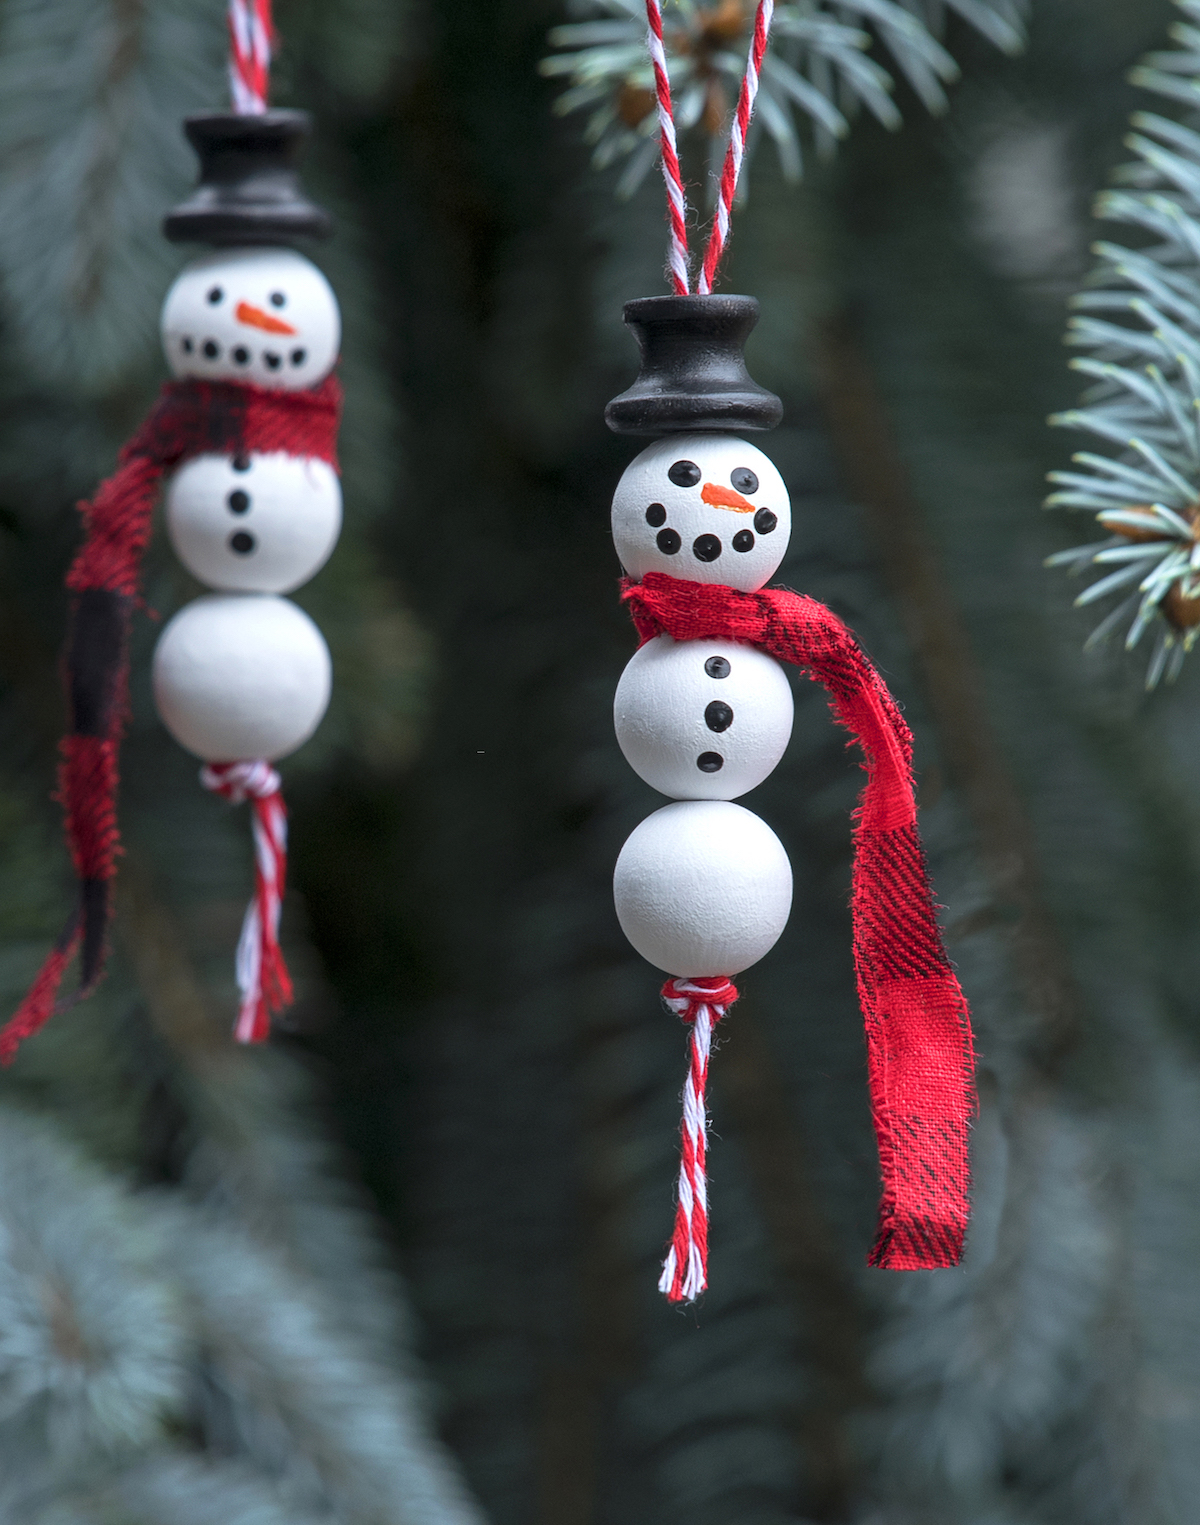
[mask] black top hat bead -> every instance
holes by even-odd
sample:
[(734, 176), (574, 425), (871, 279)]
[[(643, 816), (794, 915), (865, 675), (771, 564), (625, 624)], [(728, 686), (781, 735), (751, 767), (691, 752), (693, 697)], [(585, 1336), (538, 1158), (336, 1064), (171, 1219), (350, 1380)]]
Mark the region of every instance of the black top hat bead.
[(761, 312), (756, 298), (736, 295), (687, 296), (644, 297), (624, 304), (624, 321), (633, 330), (641, 352), (641, 367), (636, 383), (609, 403), (604, 418), (613, 432), (638, 435), (699, 431), (739, 432), (768, 430), (779, 423), (783, 411), (780, 399), (753, 381), (746, 370), (744, 344)]
[(185, 118), (184, 130), (200, 160), (200, 181), (190, 197), (164, 219), (164, 234), (173, 242), (194, 241), (222, 245), (287, 243), (299, 238), (325, 237), (333, 227), (328, 213), (308, 200), (301, 187), (297, 165), (311, 122), (308, 112), (289, 110), (271, 110), (259, 115), (207, 112)]

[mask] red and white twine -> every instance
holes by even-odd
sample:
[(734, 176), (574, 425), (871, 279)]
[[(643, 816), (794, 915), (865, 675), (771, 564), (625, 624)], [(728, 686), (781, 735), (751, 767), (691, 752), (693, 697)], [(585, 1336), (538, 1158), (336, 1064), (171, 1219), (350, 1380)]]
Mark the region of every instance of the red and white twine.
[(728, 238), (733, 204), (744, 156), (746, 140), (756, 97), (774, 9), (774, 0), (758, 0), (752, 37), (722, 172), (713, 223), (705, 253), (697, 289), (700, 295), (709, 295)]
[(707, 1287), (708, 1205), (707, 1201), (706, 1148), (707, 1129), (706, 1086), (713, 1029), (739, 995), (729, 979), (719, 978), (669, 979), (661, 989), (665, 1004), (691, 1026), (688, 1074), (684, 1089), (681, 1135), (681, 1157), (675, 1225), (658, 1288), (673, 1302), (693, 1302)]
[[(697, 294), (709, 295), (729, 236), (731, 215), (774, 11), (774, 0), (758, 0), (752, 37), (720, 181), (716, 208), (697, 286)], [(653, 69), (660, 134), (661, 163), (666, 190), (670, 228), (668, 263), (671, 281), (676, 295), (690, 294), (690, 267), (686, 223), (686, 200), (680, 167), (664, 39), (661, 0), (646, 0), (648, 27), (647, 43)]]
[(255, 851), (255, 891), (245, 914), (236, 957), (236, 971), (241, 1003), (233, 1034), (242, 1043), (262, 1042), (269, 1036), (271, 1014), (290, 1003), (294, 995), (278, 938), (282, 901), (286, 883), (287, 847), (287, 816), (278, 772), (264, 760), (206, 765), (199, 773), (203, 786), (235, 804), (250, 800), (253, 811), (253, 835)]
[(238, 115), (258, 115), (266, 113), (273, 35), (271, 0), (228, 0), (228, 27), (230, 39), (229, 73), (232, 105)]
[(679, 163), (668, 68), (664, 45), (661, 0), (646, 0), (648, 27), (647, 43), (653, 68), (660, 134), (660, 157), (667, 197), (670, 232), (668, 267), (676, 295), (688, 295), (690, 277), (686, 222), (686, 200)]

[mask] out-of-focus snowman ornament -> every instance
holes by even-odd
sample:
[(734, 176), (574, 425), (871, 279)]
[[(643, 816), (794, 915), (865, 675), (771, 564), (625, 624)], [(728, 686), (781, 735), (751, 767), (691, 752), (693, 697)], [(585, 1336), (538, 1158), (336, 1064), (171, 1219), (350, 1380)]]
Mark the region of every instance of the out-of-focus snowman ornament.
[[(240, 114), (207, 113), (187, 119), (185, 130), (201, 161), (198, 188), (163, 224), (168, 238), (216, 246), (187, 264), (166, 296), (161, 320), (164, 350), (173, 379), (85, 511), (87, 536), (66, 580), (73, 595), (67, 657), (71, 718), (60, 776), (69, 839), (80, 880), (79, 907), (16, 1015), (0, 1035), (1, 1062), (56, 1009), (91, 992), (102, 975), (119, 841), (115, 814), (119, 745), (125, 716), (130, 622), (139, 594), (141, 558), (164, 477), (168, 534), (183, 564), (210, 592), (184, 605), (162, 632), (153, 661), (153, 686), (159, 714), (175, 739), (203, 761), (202, 782), (231, 801), (251, 801), (255, 842), (255, 892), (244, 922), (236, 966), (242, 1001), (234, 1032), (243, 1041), (260, 1041), (292, 991), (277, 939), (286, 865), (286, 817), (274, 762), (300, 747), (320, 722), (330, 696), (330, 654), (315, 624), (283, 596), (318, 572), (334, 548), (342, 518), (335, 444), (342, 396), (333, 372), (341, 342), (338, 304), (324, 275), (291, 243), (329, 232), (329, 217), (304, 197), (295, 167), (309, 121), (303, 112), (265, 110), (266, 60), (237, 57), (234, 63), (257, 83)], [(82, 960), (80, 988), (67, 1002), (55, 1000), (65, 968), (77, 950)], [(259, 41), (271, 34), (260, 14)]]
[(642, 351), (641, 375), (605, 412), (609, 426), (619, 433), (661, 435), (627, 467), (614, 494), (611, 529), (625, 576), (624, 594), (643, 642), (618, 683), (613, 712), (619, 744), (638, 775), (674, 801), (643, 820), (622, 848), (613, 880), (617, 917), (633, 947), (667, 975), (663, 998), (691, 1027), (676, 1222), (659, 1286), (672, 1301), (692, 1301), (707, 1285), (706, 1087), (712, 1029), (739, 996), (730, 979), (769, 953), (789, 920), (793, 878), (785, 850), (770, 827), (735, 801), (767, 778), (785, 753), (793, 721), (792, 693), (780, 662), (796, 663), (830, 690), (835, 714), (863, 746), (868, 774), (857, 822), (854, 885), (855, 957), (867, 1036), (884, 1193), (872, 1263), (904, 1270), (958, 1263), (967, 1214), (967, 1123), (973, 1104), (970, 1027), (964, 1000), (941, 943), (915, 824), (909, 732), (887, 689), (841, 620), (812, 599), (765, 587), (786, 554), (791, 525), (789, 494), (775, 465), (742, 434), (775, 426), (782, 406), (749, 378), (741, 351), (759, 311), (751, 298), (678, 295), (630, 302), (624, 312)]

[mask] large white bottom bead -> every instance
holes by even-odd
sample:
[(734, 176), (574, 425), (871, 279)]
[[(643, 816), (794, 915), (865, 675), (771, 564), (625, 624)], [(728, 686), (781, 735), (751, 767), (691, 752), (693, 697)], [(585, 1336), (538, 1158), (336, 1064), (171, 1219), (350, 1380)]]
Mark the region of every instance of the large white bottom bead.
[(723, 640), (676, 641), (664, 634), (642, 646), (628, 663), (618, 685), (614, 702), (614, 721), (619, 745), (629, 764), (650, 786), (675, 799), (732, 800), (757, 786), (775, 769), (786, 748), (794, 721), (791, 689), (780, 663), (752, 646)]
[(293, 752), (314, 732), (326, 709), (331, 689), (331, 663), (327, 645), (312, 619), (288, 600), (273, 595), (211, 594), (194, 599), (174, 616), (161, 635), (153, 659), (153, 686), (158, 711), (166, 727), (181, 745), (206, 761), (273, 760)]
[(760, 818), (735, 803), (714, 801), (681, 801), (663, 807), (637, 826), (620, 853), (614, 874), (614, 895), (618, 920), (629, 941), (651, 964), (678, 978), (733, 976), (760, 960), (778, 940), (789, 917), (792, 894), (792, 869), (780, 840)]

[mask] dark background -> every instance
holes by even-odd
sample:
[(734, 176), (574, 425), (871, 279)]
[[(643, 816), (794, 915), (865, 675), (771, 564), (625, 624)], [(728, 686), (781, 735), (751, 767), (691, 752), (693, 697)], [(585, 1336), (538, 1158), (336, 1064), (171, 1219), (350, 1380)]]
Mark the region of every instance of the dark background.
[[(325, 728), (284, 771), (294, 820), (287, 932), (302, 999), (268, 1055), (227, 1051), (231, 949), (248, 881), (247, 825), (204, 794), (150, 712), (144, 671), (155, 628), (144, 621), (122, 807), (128, 842), (115, 971), (101, 998), (55, 1022), (3, 1079), (0, 1105), (41, 1119), (141, 1200), (179, 1197), (290, 1257), (403, 1387), (414, 1349), (426, 1365), (428, 1409), (486, 1515), (498, 1525), (766, 1525), (819, 1520), (882, 1525), (1191, 1522), (1198, 1513), (1200, 1084), (1195, 672), (1146, 701), (1142, 655), (1080, 651), (1090, 623), (1042, 557), (1083, 537), (1083, 523), (1041, 512), (1044, 476), (1079, 444), (1043, 421), (1077, 396), (1061, 347), (1065, 300), (1087, 272), (1091, 198), (1116, 164), (1135, 93), (1123, 76), (1176, 13), (1156, 0), (1041, 0), (1025, 55), (1009, 61), (956, 23), (948, 40), (965, 73), (948, 117), (934, 122), (902, 91), (903, 132), (860, 120), (836, 163), (787, 188), (766, 145), (753, 163), (722, 289), (757, 294), (764, 314), (748, 350), (752, 374), (785, 400), (785, 424), (762, 442), (790, 484), (796, 529), (778, 581), (823, 599), (850, 622), (902, 701), (916, 734), (923, 826), (950, 949), (975, 1012), (981, 1064), (974, 1228), (963, 1270), (899, 1275), (865, 1270), (878, 1182), (848, 936), (849, 816), (861, 778), (818, 688), (798, 679), (795, 735), (785, 763), (747, 802), (783, 837), (797, 877), (787, 934), (749, 975), (712, 1067), (710, 1290), (696, 1310), (669, 1309), (654, 1289), (671, 1210), (684, 1033), (658, 1006), (658, 976), (623, 943), (610, 903), (610, 867), (625, 836), (659, 801), (625, 766), (611, 733), (611, 695), (633, 638), (619, 605), (606, 505), (633, 447), (604, 430), (602, 408), (636, 368), (620, 303), (664, 289), (661, 183), (619, 203), (536, 67), (561, 10), (549, 0), (365, 3), (339, 15), (280, 0), (279, 102), (313, 108), (318, 130), (307, 180), (342, 220), (324, 263), (347, 309), (346, 537), (332, 564), (300, 598), (332, 640), (338, 693)], [(74, 362), (34, 301), (9, 304), (2, 406), (3, 758), (5, 988), (14, 999), (57, 926), (68, 882), (49, 790), (58, 713), (53, 673), (77, 498), (109, 464), (162, 374), (151, 331)], [(166, 283), (152, 239), (156, 181), (145, 173), (145, 209), (95, 255), (108, 274), (75, 326), (139, 301), (151, 317)], [(337, 1221), (304, 1232), (275, 1223), (280, 1196), (306, 1201), (319, 1178), (362, 1183), (351, 1217), (386, 1285), (355, 1282)], [(243, 1427), (224, 1448), (193, 1393), (180, 1447), (291, 1479)], [(402, 1481), (385, 1509), (329, 1493), (337, 1520), (424, 1519)], [(158, 547), (147, 598), (164, 615), (193, 591)], [(218, 90), (219, 16), (193, 78)], [(367, 1315), (408, 1298), (417, 1318), (399, 1334)], [(33, 254), (10, 232), (2, 259), (19, 274)], [(168, 126), (192, 101), (156, 103)]]

